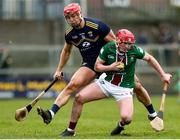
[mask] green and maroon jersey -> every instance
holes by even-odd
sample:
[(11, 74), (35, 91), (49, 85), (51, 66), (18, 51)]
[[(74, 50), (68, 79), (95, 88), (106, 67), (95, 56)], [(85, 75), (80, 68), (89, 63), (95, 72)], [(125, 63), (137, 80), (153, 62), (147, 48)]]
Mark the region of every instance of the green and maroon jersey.
[(103, 46), (103, 47), (100, 52), (99, 57), (101, 59), (104, 61), (105, 61), (105, 65), (109, 65), (115, 62), (120, 62), (124, 63), (124, 68), (123, 70), (115, 71), (109, 71), (105, 72), (107, 76), (106, 76), (105, 80), (106, 80), (115, 85), (128, 88), (133, 88), (134, 86), (134, 81), (135, 67), (136, 61), (137, 59), (141, 59), (144, 57), (145, 53), (145, 52), (142, 48), (138, 47), (135, 45), (133, 45), (129, 51), (125, 53), (123, 52), (118, 52), (117, 50), (117, 46), (116, 42), (110, 42)]

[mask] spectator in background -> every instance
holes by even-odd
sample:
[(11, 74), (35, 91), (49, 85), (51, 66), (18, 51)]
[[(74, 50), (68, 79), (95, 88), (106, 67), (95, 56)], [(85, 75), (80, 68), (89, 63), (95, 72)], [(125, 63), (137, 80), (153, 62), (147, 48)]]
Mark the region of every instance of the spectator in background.
[(177, 34), (177, 38), (176, 41), (179, 45), (180, 43), (180, 29)]
[(160, 23), (159, 26), (159, 35), (158, 40), (160, 44), (169, 44), (174, 42), (174, 38), (171, 30), (169, 24), (165, 23)]
[[(8, 69), (11, 63), (12, 63), (12, 59), (9, 53), (8, 49), (4, 48), (0, 48), (0, 68), (1, 70)], [(2, 74), (0, 74), (1, 79), (2, 78), (5, 78), (9, 75), (4, 73)]]
[[(170, 44), (174, 43), (175, 40), (171, 29), (169, 24), (165, 23), (160, 23), (159, 26), (159, 30), (158, 43), (166, 45), (164, 44)], [(172, 58), (171, 51), (169, 48), (164, 50), (164, 54), (166, 59), (166, 65), (171, 65), (172, 60), (171, 60)]]
[(144, 45), (149, 43), (147, 32), (143, 29), (140, 29), (137, 36), (136, 43), (137, 44), (139, 44)]

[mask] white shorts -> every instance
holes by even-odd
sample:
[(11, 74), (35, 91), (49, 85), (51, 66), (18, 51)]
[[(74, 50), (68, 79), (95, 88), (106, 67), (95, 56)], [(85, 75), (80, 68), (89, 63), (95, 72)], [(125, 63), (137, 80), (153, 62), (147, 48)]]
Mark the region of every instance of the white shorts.
[(120, 87), (110, 83), (110, 82), (107, 81), (103, 79), (98, 79), (96, 82), (103, 92), (107, 97), (111, 96), (115, 98), (117, 102), (118, 101), (123, 99), (124, 98), (128, 98), (126, 97), (132, 98), (133, 92), (133, 88), (128, 88)]

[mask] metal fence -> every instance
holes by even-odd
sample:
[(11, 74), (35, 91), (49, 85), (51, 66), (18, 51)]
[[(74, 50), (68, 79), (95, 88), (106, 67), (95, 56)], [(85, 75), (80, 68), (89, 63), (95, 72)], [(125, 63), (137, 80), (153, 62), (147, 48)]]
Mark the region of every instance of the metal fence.
[[(28, 75), (26, 76), (37, 75), (52, 75), (54, 72), (58, 63), (59, 54), (63, 45), (46, 45), (49, 44), (62, 44), (64, 39), (62, 34), (65, 27), (63, 15), (63, 7), (73, 1), (71, 0), (0, 0), (0, 20), (1, 29), (0, 34), (1, 36), (0, 41), (4, 43), (12, 40), (17, 43), (15, 44), (10, 43), (8, 44), (0, 44), (0, 52), (1, 50), (0, 59), (1, 59), (0, 66), (1, 66), (0, 73), (0, 77), (13, 76), (21, 76)], [(157, 41), (152, 41), (158, 37), (151, 33), (157, 30), (158, 23), (162, 21), (167, 21), (171, 23), (172, 31), (176, 38), (178, 37), (179, 29), (179, 22), (180, 18), (178, 18), (180, 13), (178, 1), (176, 0), (73, 0), (74, 2), (78, 2), (81, 4), (84, 14), (88, 16), (100, 19), (111, 26), (114, 31), (120, 27), (122, 28), (127, 27), (136, 33), (139, 28), (143, 28), (144, 31), (148, 32), (150, 40), (148, 43), (157, 43)], [(167, 71), (175, 75), (179, 70), (180, 51), (178, 44), (157, 45), (149, 44), (141, 47), (153, 54)], [(143, 62), (139, 61), (137, 64), (136, 73), (141, 77), (143, 82), (146, 86), (153, 87), (153, 90), (159, 89), (160, 82), (157, 82), (157, 76), (152, 68)], [(74, 49), (70, 60), (64, 70), (69, 76), (81, 65), (81, 59), (78, 51)], [(44, 45), (17, 45), (16, 44), (42, 44)], [(172, 84), (175, 84), (174, 80)], [(151, 39), (152, 35), (154, 38)]]
[[(0, 67), (2, 67), (3, 61), (10, 58), (12, 60), (9, 64), (8, 69), (5, 68), (5, 70), (0, 70), (0, 73), (3, 74), (21, 75), (26, 74), (51, 74), (55, 69), (59, 61), (59, 55), (61, 51), (62, 45), (17, 45), (13, 44), (3, 45), (1, 43), (0, 52), (1, 50), (0, 63)], [(139, 46), (141, 47), (153, 55), (158, 61), (167, 71), (171, 72), (175, 72), (179, 69), (180, 63), (179, 64), (180, 56), (180, 48), (179, 44), (163, 45), (152, 44), (148, 45)], [(80, 66), (81, 62), (81, 58), (79, 52), (75, 47), (72, 52), (72, 54), (68, 63), (65, 71), (70, 74), (72, 73)], [(152, 73), (153, 71), (145, 62), (139, 61), (138, 61), (136, 69), (138, 73)]]
[[(0, 59), (1, 57), (0, 66), (1, 66), (0, 73), (0, 78), (12, 77), (37, 76), (53, 76), (54, 73), (59, 61), (59, 55), (61, 51), (62, 46), (44, 46), (36, 45), (38, 46), (22, 45), (14, 45), (10, 44), (0, 48), (1, 52)], [(172, 81), (172, 92), (180, 79), (178, 72), (180, 71), (180, 65), (179, 61), (180, 59), (180, 47), (178, 44), (168, 45), (162, 45), (164, 46), (152, 44), (151, 45), (141, 46), (143, 48), (155, 57), (165, 70), (167, 72), (169, 72), (176, 76), (176, 81), (174, 78)], [(150, 90), (155, 91), (161, 91), (161, 84), (160, 79), (157, 75), (155, 71), (147, 64), (141, 60), (136, 64), (136, 73), (142, 80), (144, 85)], [(80, 67), (81, 63), (81, 58), (78, 50), (73, 48), (72, 54), (64, 70), (65, 75), (70, 78), (73, 73)], [(7, 63), (6, 67), (2, 67), (3, 62), (1, 61), (6, 61), (6, 57), (9, 62), (9, 58), (11, 63)]]

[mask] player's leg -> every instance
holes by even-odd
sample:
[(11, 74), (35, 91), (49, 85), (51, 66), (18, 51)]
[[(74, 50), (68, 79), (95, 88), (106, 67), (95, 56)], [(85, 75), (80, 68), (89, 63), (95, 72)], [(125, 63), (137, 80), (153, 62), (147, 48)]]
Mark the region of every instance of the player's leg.
[(75, 128), (77, 123), (79, 119), (83, 108), (83, 104), (91, 101), (96, 100), (102, 99), (107, 97), (103, 92), (99, 86), (95, 83), (91, 83), (91, 84), (82, 89), (78, 94), (76, 94), (72, 109), (71, 116), (71, 120), (69, 124), (69, 127), (62, 132), (61, 135), (62, 136), (73, 136), (75, 133)]
[(86, 67), (82, 67), (78, 69), (72, 77), (70, 81), (66, 87), (61, 91), (55, 101), (50, 110), (48, 110), (44, 111), (43, 109), (39, 107), (37, 110), (39, 115), (41, 115), (41, 116), (46, 124), (50, 123), (55, 114), (57, 113), (59, 109), (67, 103), (72, 93), (73, 94), (77, 90), (83, 87), (91, 82), (95, 77), (96, 73), (90, 69)]
[(132, 120), (133, 114), (133, 99), (132, 97), (129, 97), (125, 98), (121, 100), (117, 101), (118, 107), (120, 111), (120, 120), (117, 125), (115, 129), (111, 132), (111, 135), (117, 135), (121, 133), (124, 129), (124, 126), (130, 124)]
[(148, 93), (144, 87), (142, 85), (140, 81), (136, 75), (135, 76), (135, 85), (134, 92), (135, 92), (138, 99), (143, 105), (144, 103), (144, 105), (148, 111), (149, 115), (148, 113), (148, 118), (151, 120), (155, 118), (157, 115), (156, 111), (155, 111), (153, 106), (151, 102), (151, 99)]

